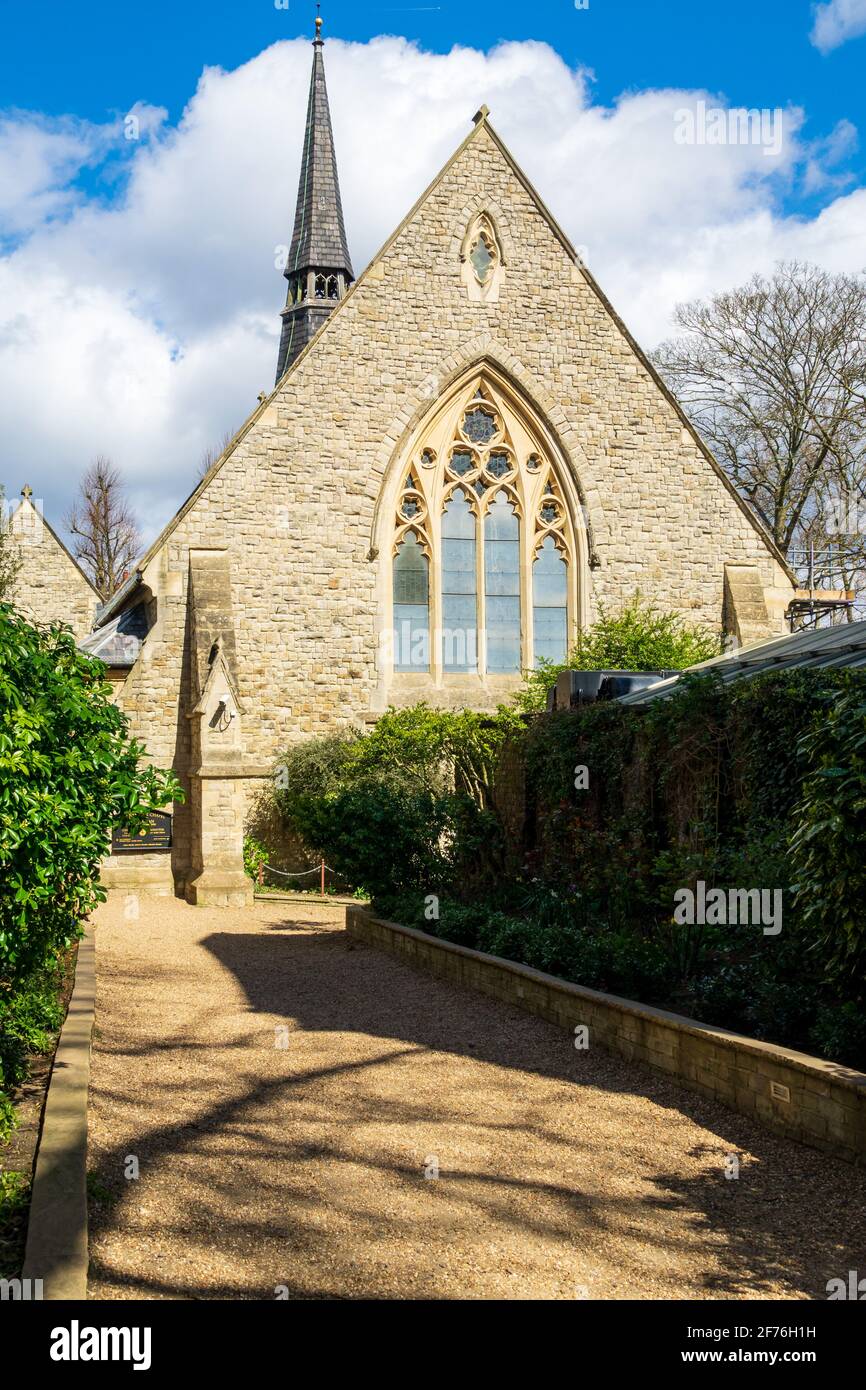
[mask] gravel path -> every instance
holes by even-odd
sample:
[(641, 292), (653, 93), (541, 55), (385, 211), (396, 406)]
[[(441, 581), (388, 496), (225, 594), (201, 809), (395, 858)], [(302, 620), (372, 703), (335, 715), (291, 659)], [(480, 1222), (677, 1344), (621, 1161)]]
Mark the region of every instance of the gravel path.
[[(862, 1267), (866, 1240), (863, 1176), (842, 1162), (767, 1134), (751, 1122), (602, 1053), (575, 1051), (569, 1034), (493, 1000), (436, 980), (345, 936), (340, 908), (260, 902), (245, 912), (192, 908), (176, 900), (141, 899), (141, 920), (126, 921), (121, 896), (97, 912), (98, 994), (90, 1111), (91, 1231), (90, 1297), (111, 1298), (307, 1298), (826, 1298), (826, 1281)], [(740, 1155), (740, 1179), (725, 1179), (727, 1155)]]

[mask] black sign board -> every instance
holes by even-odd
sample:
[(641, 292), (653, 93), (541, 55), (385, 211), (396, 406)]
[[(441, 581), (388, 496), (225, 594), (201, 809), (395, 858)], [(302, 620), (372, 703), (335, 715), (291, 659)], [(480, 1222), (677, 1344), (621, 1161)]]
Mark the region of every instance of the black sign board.
[(149, 821), (146, 829), (136, 834), (122, 828), (114, 828), (111, 849), (112, 854), (150, 853), (170, 850), (172, 845), (172, 817), (170, 813), (153, 811), (149, 813)]

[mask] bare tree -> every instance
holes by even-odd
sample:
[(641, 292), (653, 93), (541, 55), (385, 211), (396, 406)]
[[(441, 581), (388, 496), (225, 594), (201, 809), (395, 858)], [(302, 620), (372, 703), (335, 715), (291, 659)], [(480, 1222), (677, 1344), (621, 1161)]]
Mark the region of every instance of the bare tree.
[(215, 447), (208, 447), (202, 455), (197, 476), (198, 482), (203, 478), (233, 440), (234, 434), (230, 431), (226, 431), (219, 442)]
[(0, 601), (10, 601), (16, 578), (21, 565), (21, 558), (12, 536), (3, 486), (0, 484)]
[[(809, 539), (842, 542), (845, 532), (835, 524), (839, 496), (860, 500), (859, 516), (864, 518), (866, 505), (866, 277), (828, 273), (806, 263), (780, 263), (770, 280), (758, 275), (738, 289), (676, 307), (675, 321), (684, 334), (661, 344), (653, 360), (713, 450), (717, 458), (787, 556)], [(850, 538), (861, 551), (863, 538), (859, 524)]]
[(66, 519), (66, 524), (73, 538), (73, 549), (104, 601), (116, 591), (128, 573), (141, 547), (138, 525), (124, 493), (123, 481), (119, 469), (103, 456), (98, 456), (85, 473), (80, 484), (79, 495)]

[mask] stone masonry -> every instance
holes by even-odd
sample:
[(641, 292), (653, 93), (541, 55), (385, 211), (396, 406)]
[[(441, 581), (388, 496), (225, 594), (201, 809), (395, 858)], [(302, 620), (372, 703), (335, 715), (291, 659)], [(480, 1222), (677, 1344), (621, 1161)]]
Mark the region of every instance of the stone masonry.
[(98, 593), (70, 553), (42, 515), (41, 503), (33, 502), (31, 488), (22, 488), (21, 501), (12, 513), (9, 522), (9, 530), (21, 563), (12, 594), (12, 602), (25, 618), (38, 623), (62, 623), (68, 625), (79, 640), (91, 631), (100, 600)]

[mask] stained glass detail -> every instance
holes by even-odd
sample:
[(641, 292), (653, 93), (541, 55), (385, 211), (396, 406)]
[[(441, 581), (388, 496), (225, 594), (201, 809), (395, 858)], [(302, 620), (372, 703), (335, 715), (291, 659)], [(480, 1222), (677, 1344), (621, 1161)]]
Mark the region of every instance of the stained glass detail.
[(463, 476), (474, 468), (474, 459), (470, 453), (455, 450), (452, 454), (450, 464), (452, 471), (460, 476)]
[[(404, 468), (402, 488), (393, 514), (397, 526), (393, 573), (393, 624), (400, 629), (393, 669), (516, 676), (529, 663), (537, 664), (542, 657), (561, 663), (566, 659), (573, 583), (569, 568), (575, 544), (558, 471), (544, 448), (528, 441), (541, 438), (530, 422), (512, 418), (514, 408), (486, 378), (478, 377), (457, 401), (443, 400)], [(437, 609), (436, 647), (431, 649), (431, 606)], [(478, 644), (479, 625), (484, 622), (484, 644)]]
[(472, 408), (465, 414), (463, 425), (463, 431), (466, 437), (474, 443), (487, 444), (498, 432), (496, 420), (489, 412), (480, 408)]
[(533, 596), (534, 662), (537, 667), (541, 657), (556, 663), (565, 662), (567, 655), (567, 567), (564, 557), (560, 554), (552, 537), (548, 536), (540, 548), (533, 565)]
[(492, 453), (486, 466), (486, 472), (497, 479), (501, 479), (512, 471), (510, 457), (504, 453)]
[(470, 255), (470, 259), (473, 265), (478, 280), (483, 285), (489, 276), (493, 263), (493, 257), (485, 239), (482, 235), (477, 241)]

